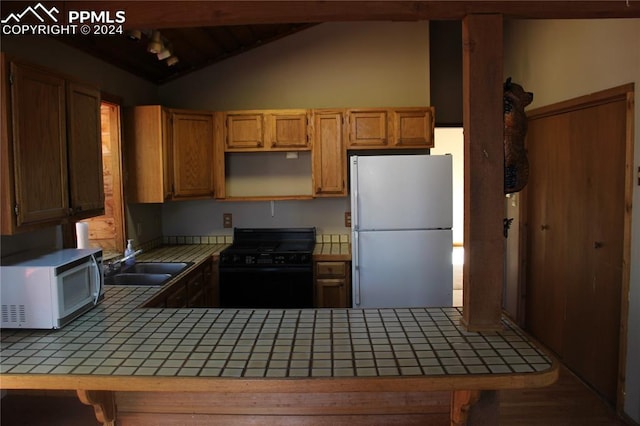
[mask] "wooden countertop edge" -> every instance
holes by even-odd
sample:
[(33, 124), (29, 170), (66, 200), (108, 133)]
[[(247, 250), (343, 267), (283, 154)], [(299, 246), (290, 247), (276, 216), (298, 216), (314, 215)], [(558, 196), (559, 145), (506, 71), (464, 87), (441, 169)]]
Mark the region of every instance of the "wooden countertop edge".
[(158, 391), (226, 393), (317, 392), (383, 392), (478, 390), (499, 390), (544, 387), (556, 382), (559, 374), (559, 365), (555, 361), (548, 370), (532, 373), (490, 374), (468, 375), (385, 377), (353, 377), (307, 378), (245, 378), (223, 377), (168, 377), (136, 376), (74, 375), (61, 375), (3, 374), (0, 378), (0, 388), (6, 389), (75, 390), (144, 391)]

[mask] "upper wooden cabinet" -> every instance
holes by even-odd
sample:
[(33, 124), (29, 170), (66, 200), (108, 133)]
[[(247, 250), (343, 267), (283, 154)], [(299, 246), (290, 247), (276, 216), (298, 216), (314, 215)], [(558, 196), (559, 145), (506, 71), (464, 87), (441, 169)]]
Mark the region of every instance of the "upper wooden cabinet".
[(390, 145), (388, 139), (389, 133), (388, 128), (389, 126), (388, 111), (377, 109), (372, 110), (356, 109), (347, 110), (348, 140), (348, 148), (384, 148)]
[(64, 77), (44, 69), (16, 61), (8, 62), (2, 56), (2, 144), (1, 148), (2, 174), (2, 234), (11, 234), (22, 231), (102, 214), (104, 210), (104, 189), (102, 185), (102, 170), (100, 128), (100, 95), (98, 90), (70, 81)]
[(306, 150), (311, 149), (308, 133), (308, 112), (305, 110), (281, 110), (277, 111), (272, 111), (265, 114), (265, 120), (266, 124), (265, 139), (267, 144), (271, 149), (298, 150)]
[(244, 150), (251, 150), (262, 149), (264, 146), (264, 118), (262, 113), (238, 112), (227, 112), (225, 115), (225, 126), (226, 130), (225, 141), (225, 151)]
[(404, 108), (386, 108), (350, 109), (346, 111), (348, 132), (347, 143), (347, 149), (428, 148), (433, 147), (434, 137), (434, 111), (432, 107), (408, 107)]
[(308, 125), (308, 110), (263, 110), (229, 111), (225, 112), (225, 151), (232, 152), (269, 150), (274, 151), (288, 151), (311, 150), (307, 129)]
[(312, 168), (314, 196), (321, 197), (346, 195), (346, 152), (343, 141), (343, 112), (334, 110), (314, 110), (312, 118), (312, 138), (313, 142), (312, 161)]
[(68, 120), (67, 124), (70, 198), (74, 216), (78, 218), (84, 218), (104, 214), (104, 193), (101, 134), (101, 117), (100, 110), (101, 100), (100, 93), (97, 89), (84, 86), (74, 83), (67, 83), (67, 102)]
[(194, 198), (213, 197), (214, 193), (213, 170), (214, 119), (212, 113), (201, 113), (189, 111), (171, 110), (170, 119), (172, 130), (173, 160), (173, 183), (174, 187), (173, 198), (177, 199), (184, 198)]
[(169, 124), (168, 110), (156, 105), (125, 108), (123, 116), (123, 137), (126, 150), (125, 158), (126, 162), (127, 184), (126, 198), (128, 202), (147, 203), (160, 203), (172, 197), (172, 179), (171, 132)]
[(214, 161), (214, 113), (163, 108), (157, 105), (126, 108), (124, 116), (124, 131), (127, 154), (126, 162), (128, 175), (127, 198), (128, 202), (147, 203), (159, 203), (172, 199), (184, 199), (212, 197), (214, 193), (213, 165)]

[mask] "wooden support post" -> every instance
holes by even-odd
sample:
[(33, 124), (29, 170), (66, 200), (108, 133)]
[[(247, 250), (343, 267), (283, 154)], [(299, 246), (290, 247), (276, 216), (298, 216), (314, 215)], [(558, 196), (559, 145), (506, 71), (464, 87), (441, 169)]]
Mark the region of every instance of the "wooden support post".
[(504, 211), (503, 180), (503, 94), (502, 90), (503, 70), (503, 15), (467, 15), (463, 21), (463, 111), (464, 133), (464, 205), (465, 212), (464, 237), (465, 259), (463, 271), (464, 292), (463, 297), (463, 324), (471, 331), (500, 329), (502, 302), (504, 259), (504, 244), (502, 231)]
[(117, 412), (115, 403), (114, 392), (110, 391), (77, 390), (76, 392), (79, 399), (83, 404), (93, 406), (96, 419), (104, 426), (116, 426), (116, 412)]

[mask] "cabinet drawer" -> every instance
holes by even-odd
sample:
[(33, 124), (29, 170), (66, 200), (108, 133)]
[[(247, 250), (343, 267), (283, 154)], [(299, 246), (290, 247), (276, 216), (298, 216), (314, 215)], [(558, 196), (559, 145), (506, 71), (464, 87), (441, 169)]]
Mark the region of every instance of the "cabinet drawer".
[(318, 277), (344, 277), (347, 271), (346, 262), (318, 262), (316, 266), (316, 272)]

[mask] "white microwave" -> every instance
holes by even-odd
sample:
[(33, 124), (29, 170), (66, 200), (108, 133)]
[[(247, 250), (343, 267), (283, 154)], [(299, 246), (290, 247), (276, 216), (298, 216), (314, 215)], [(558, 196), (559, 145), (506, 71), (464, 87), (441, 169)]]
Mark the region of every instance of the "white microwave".
[(102, 249), (63, 249), (52, 251), (32, 251), (6, 257), (0, 260), (0, 328), (49, 329), (60, 328), (95, 306), (104, 296), (104, 278), (102, 266)]

